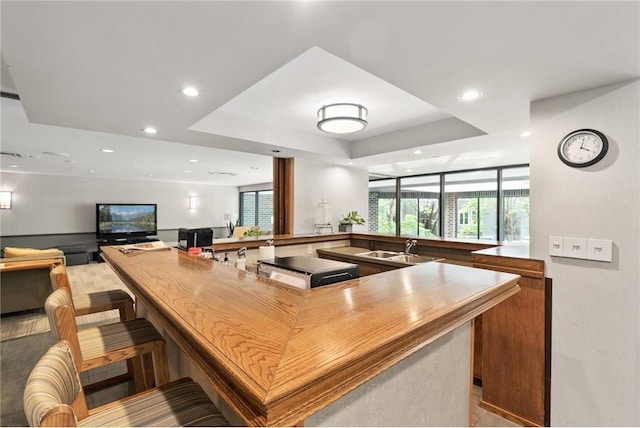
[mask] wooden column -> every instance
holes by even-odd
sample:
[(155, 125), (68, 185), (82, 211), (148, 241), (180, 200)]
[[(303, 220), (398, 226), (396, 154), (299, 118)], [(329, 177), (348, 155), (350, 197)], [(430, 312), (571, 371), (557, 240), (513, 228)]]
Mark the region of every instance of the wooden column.
[(274, 226), (273, 235), (293, 234), (293, 224), (294, 212), (293, 208), (294, 194), (294, 158), (280, 158), (274, 157), (273, 162), (273, 186), (274, 196), (273, 204)]

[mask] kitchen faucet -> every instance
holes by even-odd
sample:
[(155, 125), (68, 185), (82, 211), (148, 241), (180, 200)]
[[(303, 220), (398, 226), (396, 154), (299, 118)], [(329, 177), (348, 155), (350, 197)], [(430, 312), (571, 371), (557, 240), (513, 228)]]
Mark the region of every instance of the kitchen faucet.
[(405, 254), (410, 254), (410, 249), (417, 244), (417, 240), (413, 239), (407, 239), (405, 245)]

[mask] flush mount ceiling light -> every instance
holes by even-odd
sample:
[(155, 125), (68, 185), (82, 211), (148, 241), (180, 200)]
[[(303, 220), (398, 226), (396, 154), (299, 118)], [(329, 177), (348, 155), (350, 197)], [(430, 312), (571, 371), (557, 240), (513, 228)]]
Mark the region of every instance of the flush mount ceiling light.
[(142, 131), (148, 134), (156, 134), (158, 132), (155, 128), (151, 127), (146, 127), (142, 129)]
[(369, 111), (363, 105), (348, 103), (338, 103), (334, 104), (326, 105), (319, 109), (317, 114), (319, 120), (317, 126), (320, 130), (330, 133), (341, 134), (353, 133), (365, 129), (368, 123), (366, 119)]

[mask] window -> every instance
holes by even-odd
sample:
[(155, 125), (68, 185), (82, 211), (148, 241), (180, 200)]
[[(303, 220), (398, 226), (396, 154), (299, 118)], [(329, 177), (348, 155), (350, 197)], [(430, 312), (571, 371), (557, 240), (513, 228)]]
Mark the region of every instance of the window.
[(529, 167), (518, 167), (516, 168), (505, 168), (502, 172), (502, 210), (501, 233), (501, 240), (509, 242), (528, 242), (530, 238), (529, 229)]
[(470, 224), (469, 221), (469, 213), (468, 211), (464, 211), (458, 210), (459, 214), (458, 225), (461, 226), (465, 226)]
[(396, 234), (396, 179), (388, 179), (369, 182), (369, 207), (368, 230), (371, 231)]
[[(520, 242), (529, 240), (529, 166), (512, 166), (494, 168), (369, 181), (369, 230), (373, 231), (415, 236), (455, 238)], [(395, 191), (399, 185), (399, 196)]]
[(497, 169), (445, 174), (445, 184), (446, 230), (445, 237), (494, 240), (498, 240), (497, 221)]
[(240, 192), (240, 226), (259, 226), (261, 231), (269, 233), (273, 230), (273, 190), (266, 190), (262, 191)]
[(439, 229), (440, 225), (439, 216), (440, 194), (440, 175), (432, 175), (428, 176), (401, 178), (400, 219), (401, 217), (400, 232), (403, 235), (410, 235), (430, 237), (434, 237), (439, 236)]

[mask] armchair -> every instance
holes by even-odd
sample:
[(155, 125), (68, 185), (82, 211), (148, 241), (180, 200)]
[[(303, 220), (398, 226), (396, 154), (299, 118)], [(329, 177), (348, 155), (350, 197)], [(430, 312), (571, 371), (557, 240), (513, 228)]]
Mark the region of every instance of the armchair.
[(46, 299), (52, 291), (49, 275), (50, 270), (57, 265), (65, 265), (65, 257), (62, 251), (56, 249), (42, 250), (12, 248), (8, 247), (4, 249), (4, 258), (0, 258), (0, 313), (3, 314), (34, 309), (43, 308)]

